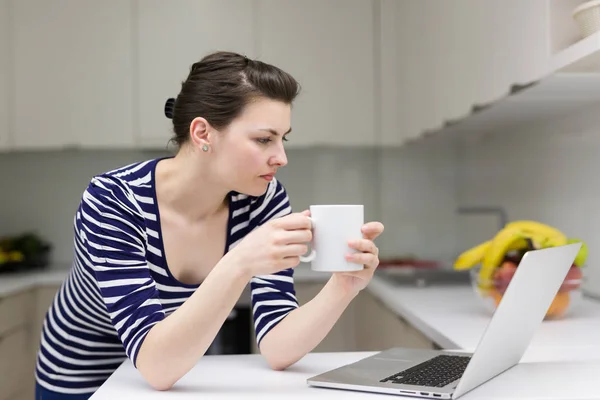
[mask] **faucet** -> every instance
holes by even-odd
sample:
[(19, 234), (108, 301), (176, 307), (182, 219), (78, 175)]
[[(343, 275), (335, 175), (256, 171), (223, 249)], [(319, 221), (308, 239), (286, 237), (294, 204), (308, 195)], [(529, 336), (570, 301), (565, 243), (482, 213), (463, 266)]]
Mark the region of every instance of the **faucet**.
[(503, 207), (480, 206), (478, 207), (473, 206), (471, 207), (459, 207), (456, 211), (460, 214), (498, 214), (499, 218), (499, 230), (504, 228), (508, 221), (507, 214)]

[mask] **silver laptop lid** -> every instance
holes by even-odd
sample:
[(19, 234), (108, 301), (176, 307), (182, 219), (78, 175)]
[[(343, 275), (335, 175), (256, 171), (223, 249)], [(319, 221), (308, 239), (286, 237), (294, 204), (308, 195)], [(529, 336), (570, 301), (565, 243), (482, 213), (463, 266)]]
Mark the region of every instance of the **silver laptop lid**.
[(545, 315), (576, 257), (582, 243), (575, 243), (566, 245), (527, 252), (522, 259), (504, 295), (482, 337), (452, 397), (456, 398), (515, 365), (520, 361), (537, 329), (543, 321)]

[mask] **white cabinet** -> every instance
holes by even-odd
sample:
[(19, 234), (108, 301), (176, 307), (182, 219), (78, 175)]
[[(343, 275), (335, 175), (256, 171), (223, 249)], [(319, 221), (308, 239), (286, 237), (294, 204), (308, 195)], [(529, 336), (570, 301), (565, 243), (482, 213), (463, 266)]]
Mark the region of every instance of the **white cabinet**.
[(173, 135), (172, 122), (164, 116), (165, 101), (171, 97), (176, 98), (181, 88), (181, 84), (188, 75), (191, 65), (209, 53), (218, 50), (232, 51), (255, 57), (254, 2), (245, 0), (179, 0), (175, 3), (161, 0), (136, 0), (137, 20), (137, 40), (139, 61), (137, 67), (138, 74), (136, 99), (140, 102), (136, 113), (140, 126), (138, 146), (143, 147), (165, 148)]
[(488, 103), (505, 95), (513, 83), (527, 83), (547, 73), (550, 53), (559, 44), (552, 30), (560, 10), (546, 0), (456, 0), (448, 3), (437, 0), (180, 0), (173, 2), (157, 0), (55, 0), (0, 0), (0, 149), (46, 149), (72, 147), (121, 149), (126, 147), (165, 149), (173, 134), (171, 121), (164, 116), (165, 99), (177, 96), (192, 64), (214, 50), (231, 50), (271, 63), (292, 74), (301, 83), (302, 92), (294, 104), (289, 149), (319, 145), (347, 147), (400, 145), (450, 121), (468, 116), (473, 106)]
[(0, 296), (0, 400), (8, 400), (22, 392), (32, 388), (34, 384), (33, 375), (33, 360), (30, 339), (30, 316), (33, 308), (34, 290), (25, 290), (17, 293), (5, 296)]
[(360, 0), (259, 0), (258, 21), (258, 55), (261, 60), (275, 65), (292, 74), (301, 84), (302, 92), (295, 103), (292, 114), (292, 132), (289, 136), (288, 147), (300, 147), (310, 145), (324, 145), (347, 146), (374, 145), (378, 134), (375, 130), (375, 100), (374, 1)]
[(0, 400), (33, 399), (35, 389), (35, 368), (40, 340), (41, 331), (46, 312), (53, 300), (55, 293), (59, 290), (60, 285), (43, 285), (29, 289), (25, 289), (9, 295), (0, 296)]
[(14, 106), (14, 148), (33, 149), (44, 149), (77, 146), (96, 148), (101, 147), (119, 148), (133, 145), (133, 113), (132, 80), (133, 74), (132, 11), (130, 2), (119, 0), (62, 0), (56, 1), (34, 0), (13, 0), (12, 43), (13, 49), (12, 71), (15, 91), (13, 100)]
[(399, 1), (393, 0), (382, 0), (380, 10), (380, 72), (378, 84), (381, 88), (381, 134), (380, 145), (401, 145), (420, 133), (422, 129), (421, 119), (428, 111), (428, 107), (422, 108), (427, 97), (424, 87), (427, 83), (427, 79), (417, 79), (422, 74), (424, 66), (420, 53), (423, 48), (422, 44), (423, 34), (426, 29), (422, 29), (423, 11), (423, 6), (414, 0)]
[(380, 351), (395, 347), (413, 348), (432, 349), (437, 348), (435, 344), (423, 334), (384, 305), (368, 291), (363, 291), (362, 296), (356, 306), (356, 340), (357, 346), (356, 351)]
[[(355, 310), (362, 294), (359, 294), (348, 306), (325, 337), (311, 352), (332, 352), (355, 351), (356, 347), (356, 320), (357, 316)], [(296, 296), (299, 304), (301, 306), (314, 299), (324, 287), (325, 283), (300, 282), (295, 285)]]
[(381, 75), (382, 145), (401, 145), (420, 136), (426, 131), (436, 131), (446, 124), (468, 116), (474, 107), (496, 101), (508, 94), (512, 85), (529, 83), (544, 76), (549, 68), (549, 38), (548, 4), (546, 0), (509, 0), (499, 2), (495, 0), (457, 0), (450, 2), (431, 0), (381, 0), (380, 24), (381, 42)]
[(10, 55), (9, 36), (10, 32), (9, 29), (10, 25), (9, 6), (8, 0), (0, 0), (0, 151), (6, 150), (9, 145), (9, 132), (10, 134), (9, 111), (10, 91), (9, 84), (9, 61)]

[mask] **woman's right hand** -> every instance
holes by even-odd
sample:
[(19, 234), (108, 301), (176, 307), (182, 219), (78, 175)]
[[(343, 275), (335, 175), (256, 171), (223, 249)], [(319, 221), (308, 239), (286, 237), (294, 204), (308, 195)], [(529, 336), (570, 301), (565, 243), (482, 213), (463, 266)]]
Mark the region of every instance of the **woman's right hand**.
[(250, 278), (257, 275), (266, 275), (275, 273), (285, 269), (293, 268), (299, 264), (299, 256), (306, 254), (308, 250), (307, 244), (312, 240), (311, 221), (309, 217), (310, 211), (304, 211), (300, 213), (294, 213), (268, 221), (248, 234), (239, 244), (226, 254), (226, 258), (233, 263), (234, 268), (241, 268), (244, 274)]

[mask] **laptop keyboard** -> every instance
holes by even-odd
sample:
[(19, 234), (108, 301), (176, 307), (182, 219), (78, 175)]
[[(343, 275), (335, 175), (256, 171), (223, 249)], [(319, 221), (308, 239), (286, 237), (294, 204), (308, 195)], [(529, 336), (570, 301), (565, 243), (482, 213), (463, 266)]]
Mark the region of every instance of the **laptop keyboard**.
[(462, 375), (470, 359), (470, 356), (439, 355), (431, 359), (383, 379), (379, 382), (388, 382), (398, 384), (425, 386), (434, 387), (443, 387), (460, 378)]

